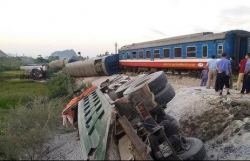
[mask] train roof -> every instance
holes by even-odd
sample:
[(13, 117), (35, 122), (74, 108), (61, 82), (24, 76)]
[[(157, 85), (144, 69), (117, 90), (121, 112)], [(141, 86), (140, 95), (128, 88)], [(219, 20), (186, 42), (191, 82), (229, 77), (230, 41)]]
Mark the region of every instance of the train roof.
[(169, 45), (185, 43), (194, 42), (204, 41), (213, 40), (218, 40), (225, 39), (226, 35), (229, 33), (235, 32), (236, 33), (242, 33), (242, 32), (250, 34), (249, 33), (249, 32), (242, 30), (230, 30), (232, 31), (220, 32), (222, 33), (204, 32), (198, 33), (180, 36), (173, 37), (169, 38), (162, 39), (150, 41), (139, 43), (134, 43), (130, 45), (126, 45), (120, 48), (119, 51), (122, 51), (136, 49), (147, 48), (152, 47)]

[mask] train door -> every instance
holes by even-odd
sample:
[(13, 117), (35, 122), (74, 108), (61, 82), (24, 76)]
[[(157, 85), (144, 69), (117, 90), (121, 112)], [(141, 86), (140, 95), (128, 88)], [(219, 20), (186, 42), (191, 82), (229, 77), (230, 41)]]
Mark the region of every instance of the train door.
[(242, 59), (243, 59), (248, 52), (248, 43), (250, 35), (248, 34), (236, 34), (236, 36), (234, 38), (234, 50), (235, 60), (238, 65), (240, 61)]

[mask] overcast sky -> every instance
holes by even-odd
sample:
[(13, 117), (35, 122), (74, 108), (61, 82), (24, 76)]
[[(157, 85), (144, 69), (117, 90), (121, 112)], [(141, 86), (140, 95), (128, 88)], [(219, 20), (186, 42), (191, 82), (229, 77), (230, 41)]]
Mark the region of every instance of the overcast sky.
[(113, 53), (115, 52), (114, 42), (118, 42), (118, 48), (124, 45), (163, 38), (206, 31), (219, 32), (236, 29), (242, 29), (250, 31), (250, 0), (0, 0), (0, 50), (7, 53), (37, 57), (38, 55), (49, 56), (52, 52), (69, 49), (73, 49), (77, 52), (81, 52), (83, 56), (88, 56), (93, 57), (106, 51)]

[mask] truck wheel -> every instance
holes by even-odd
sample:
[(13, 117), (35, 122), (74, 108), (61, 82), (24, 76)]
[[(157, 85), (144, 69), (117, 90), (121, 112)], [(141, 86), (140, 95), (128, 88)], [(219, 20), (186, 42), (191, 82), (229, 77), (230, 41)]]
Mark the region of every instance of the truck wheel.
[(170, 83), (167, 83), (164, 88), (157, 93), (155, 95), (155, 102), (156, 102), (161, 105), (165, 105), (172, 100), (175, 96), (175, 92), (173, 88)]
[(174, 117), (167, 114), (165, 115), (167, 116), (164, 116), (162, 121), (159, 124), (159, 125), (164, 127), (164, 131), (166, 135), (168, 138), (173, 135), (179, 135), (180, 131), (180, 127), (177, 120)]
[(155, 94), (160, 91), (164, 87), (167, 82), (167, 78), (166, 74), (162, 71), (158, 71), (160, 72), (156, 72), (149, 75), (132, 84), (131, 86), (124, 91), (123, 95), (128, 95), (133, 92), (139, 89), (144, 86), (144, 85), (148, 83), (149, 88), (152, 93)]
[(188, 149), (185, 149), (187, 150), (181, 152), (177, 152), (177, 155), (183, 160), (204, 160), (206, 156), (206, 153), (205, 148), (203, 142), (199, 139), (195, 138), (191, 138), (191, 137), (189, 138), (185, 138), (186, 142), (185, 145), (187, 145)]
[(135, 82), (138, 80), (139, 80), (144, 77), (146, 76), (146, 74), (142, 74), (137, 76), (133, 79), (129, 80), (118, 88), (117, 89), (115, 92), (116, 92), (118, 98), (124, 97), (123, 96), (123, 92), (128, 88)]

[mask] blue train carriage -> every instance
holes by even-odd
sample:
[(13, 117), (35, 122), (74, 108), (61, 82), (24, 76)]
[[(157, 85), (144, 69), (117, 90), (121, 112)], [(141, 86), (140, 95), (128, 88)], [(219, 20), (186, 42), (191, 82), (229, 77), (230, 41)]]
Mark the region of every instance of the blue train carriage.
[(187, 70), (192, 73), (199, 73), (206, 65), (211, 56), (215, 54), (218, 59), (221, 58), (221, 54), (224, 52), (227, 53), (228, 58), (232, 55), (234, 55), (236, 59), (237, 65), (250, 49), (250, 35), (248, 31), (240, 30), (225, 31), (227, 32), (218, 33), (206, 32), (187, 35), (163, 39), (139, 43), (133, 43), (133, 44), (124, 46), (119, 49), (119, 62), (121, 66), (128, 70), (136, 71), (161, 70), (171, 69), (178, 70)]

